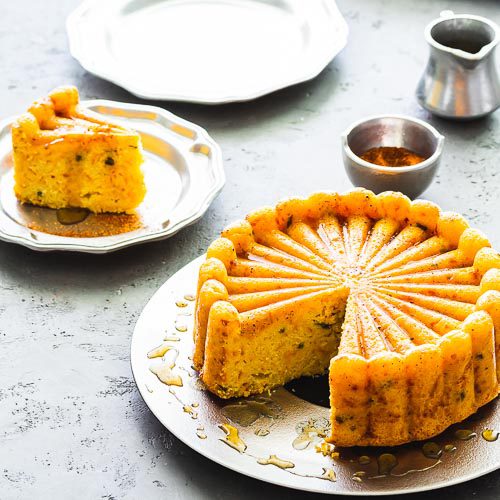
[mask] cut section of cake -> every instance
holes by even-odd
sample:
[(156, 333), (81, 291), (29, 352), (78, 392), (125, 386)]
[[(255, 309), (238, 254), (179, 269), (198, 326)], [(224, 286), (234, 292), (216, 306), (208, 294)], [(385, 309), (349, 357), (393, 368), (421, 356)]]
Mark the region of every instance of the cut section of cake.
[(95, 212), (129, 212), (137, 207), (145, 196), (145, 187), (141, 166), (143, 159), (140, 136), (136, 132), (105, 120), (101, 116), (86, 109), (79, 104), (79, 96), (76, 88), (67, 86), (56, 89), (45, 98), (35, 102), (26, 113), (20, 116), (12, 125), (12, 134), (15, 186), (15, 193), (20, 202), (53, 208), (83, 207)]
[(194, 335), (194, 365), (208, 389), (223, 399), (261, 393), (299, 377), (321, 374), (329, 370), (331, 410), (331, 442), (341, 446), (395, 445), (429, 438), (467, 417), (499, 394), (500, 367), (500, 258), (483, 234), (471, 228), (460, 215), (442, 211), (434, 204), (421, 200), (411, 201), (400, 193), (388, 192), (376, 195), (362, 188), (344, 194), (318, 193), (307, 199), (287, 199), (276, 206), (261, 209), (227, 228), (209, 248), (199, 276)]

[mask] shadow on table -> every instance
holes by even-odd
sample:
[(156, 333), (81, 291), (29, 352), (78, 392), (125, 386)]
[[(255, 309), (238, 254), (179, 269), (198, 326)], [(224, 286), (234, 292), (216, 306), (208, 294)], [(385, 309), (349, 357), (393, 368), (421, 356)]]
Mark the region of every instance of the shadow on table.
[(215, 105), (208, 105), (179, 102), (148, 100), (142, 99), (113, 84), (87, 73), (84, 74), (80, 84), (82, 96), (86, 98), (102, 98), (142, 104), (156, 105), (204, 127), (216, 135), (219, 130), (224, 130), (226, 134), (232, 131), (239, 134), (243, 130), (254, 125), (256, 121), (263, 123), (276, 120), (286, 122), (291, 115), (296, 116), (297, 110), (304, 110), (304, 121), (310, 115), (321, 109), (324, 103), (342, 89), (339, 88), (339, 76), (342, 70), (342, 53), (332, 62), (313, 80), (282, 89), (254, 100), (243, 102)]

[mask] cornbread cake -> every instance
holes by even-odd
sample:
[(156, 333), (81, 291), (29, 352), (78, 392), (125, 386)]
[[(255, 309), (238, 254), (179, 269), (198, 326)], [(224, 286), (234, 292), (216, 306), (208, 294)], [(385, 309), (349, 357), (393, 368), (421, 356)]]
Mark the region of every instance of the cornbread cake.
[(209, 248), (199, 274), (194, 335), (194, 364), (207, 388), (222, 399), (261, 393), (304, 375), (319, 375), (329, 369), (331, 416), (331, 442), (340, 446), (393, 445), (430, 438), (465, 418), (498, 395), (500, 371), (500, 258), (483, 234), (469, 227), (464, 218), (423, 200), (411, 201), (401, 193), (387, 192), (376, 195), (362, 188), (342, 194), (318, 192), (307, 199), (292, 199), (250, 213), (246, 219), (229, 226)]
[(15, 186), (15, 194), (20, 202), (54, 208), (83, 207), (95, 212), (128, 212), (137, 207), (144, 198), (145, 188), (143, 176), (140, 166), (143, 160), (140, 136), (136, 132), (110, 122), (79, 105), (79, 96), (76, 88), (68, 86), (55, 89), (45, 98), (35, 102), (26, 113), (20, 116), (12, 125), (12, 134)]

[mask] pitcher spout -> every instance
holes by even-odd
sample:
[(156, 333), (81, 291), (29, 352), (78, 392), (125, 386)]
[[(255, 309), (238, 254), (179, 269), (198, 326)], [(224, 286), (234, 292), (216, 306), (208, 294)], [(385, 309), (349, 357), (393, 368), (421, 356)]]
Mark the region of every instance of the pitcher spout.
[(486, 18), (479, 16), (464, 14), (459, 15), (455, 14), (451, 11), (443, 11), (440, 17), (429, 24), (425, 30), (425, 36), (426, 40), (431, 47), (439, 52), (451, 54), (460, 60), (474, 62), (478, 62), (485, 59), (491, 55), (493, 51), (500, 41), (500, 30), (497, 24)]

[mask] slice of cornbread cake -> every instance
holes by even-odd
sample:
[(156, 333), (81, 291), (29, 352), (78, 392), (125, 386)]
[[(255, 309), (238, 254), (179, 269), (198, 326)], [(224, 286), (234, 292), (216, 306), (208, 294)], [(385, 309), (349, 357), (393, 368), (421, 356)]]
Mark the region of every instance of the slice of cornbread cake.
[(55, 89), (47, 97), (35, 102), (26, 113), (20, 116), (12, 125), (12, 134), (15, 186), (15, 194), (20, 202), (53, 208), (82, 207), (95, 212), (129, 212), (138, 206), (144, 198), (145, 188), (143, 176), (140, 166), (143, 161), (141, 141), (138, 133), (105, 120), (97, 114), (83, 108), (79, 103), (78, 89), (68, 86)]
[(288, 199), (275, 206), (256, 211), (226, 229), (210, 247), (199, 275), (194, 335), (194, 365), (209, 390), (223, 398), (261, 393), (297, 377), (330, 371), (331, 442), (341, 446), (390, 446), (430, 438), (466, 418), (498, 395), (500, 375), (500, 257), (482, 233), (469, 227), (461, 215), (441, 211), (435, 204), (421, 200), (411, 201), (400, 193), (388, 192), (375, 195), (368, 190), (356, 189), (344, 194), (318, 192), (307, 199)]

